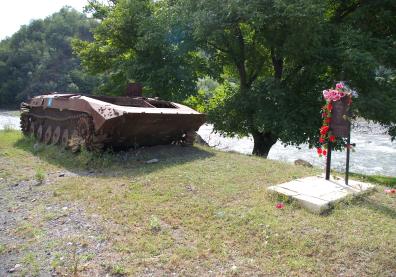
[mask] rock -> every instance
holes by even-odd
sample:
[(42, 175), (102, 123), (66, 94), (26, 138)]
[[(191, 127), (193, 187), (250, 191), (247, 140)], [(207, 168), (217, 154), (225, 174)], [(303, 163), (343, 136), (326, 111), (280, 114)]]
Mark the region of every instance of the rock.
[(152, 159), (145, 162), (147, 164), (158, 163), (159, 161), (159, 159)]
[(209, 144), (197, 133), (195, 133), (194, 143), (201, 144), (199, 145), (209, 146)]
[(12, 273), (18, 270), (21, 266), (21, 264), (15, 264), (15, 266), (7, 271), (10, 273)]
[(295, 160), (294, 163), (296, 165), (308, 167), (312, 168), (313, 166), (312, 164), (302, 159), (297, 159), (299, 160)]

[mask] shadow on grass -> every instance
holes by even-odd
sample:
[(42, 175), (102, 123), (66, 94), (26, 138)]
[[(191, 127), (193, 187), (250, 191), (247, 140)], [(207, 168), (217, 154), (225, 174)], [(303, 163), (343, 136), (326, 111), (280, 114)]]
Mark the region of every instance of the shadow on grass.
[(364, 199), (362, 202), (363, 205), (376, 212), (378, 212), (393, 219), (396, 219), (396, 210), (385, 205), (381, 203), (379, 203), (371, 199), (365, 198)]
[[(14, 147), (29, 152), (51, 164), (65, 168), (69, 171), (82, 176), (99, 174), (98, 175), (111, 177), (117, 175), (135, 176), (148, 173), (181, 164), (212, 157), (214, 153), (196, 146), (165, 145), (141, 148), (115, 152), (110, 151), (100, 152), (91, 152), (84, 149), (77, 153), (62, 149), (58, 146), (39, 144), (32, 138), (24, 137), (14, 142)], [(157, 158), (158, 162), (148, 163), (146, 162)]]
[(351, 198), (347, 201), (342, 202), (339, 204), (348, 206), (351, 205), (355, 205), (368, 208), (369, 209), (375, 212), (380, 213), (385, 216), (389, 217), (393, 219), (396, 219), (396, 210), (377, 200), (370, 198), (369, 194), (370, 195), (376, 191), (373, 191), (367, 194), (358, 196)]

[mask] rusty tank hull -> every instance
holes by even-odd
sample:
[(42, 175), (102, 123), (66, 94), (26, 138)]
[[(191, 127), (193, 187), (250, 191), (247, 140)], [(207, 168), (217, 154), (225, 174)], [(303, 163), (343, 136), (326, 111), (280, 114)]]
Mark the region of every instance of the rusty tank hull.
[(29, 101), (21, 104), (21, 129), (25, 135), (34, 135), (38, 140), (48, 144), (59, 144), (65, 147), (69, 147), (75, 150), (83, 146), (90, 150), (109, 148), (119, 149), (175, 143), (192, 144), (195, 132), (205, 121), (205, 115), (198, 112), (186, 106), (176, 103), (152, 98), (124, 96), (120, 97), (100, 96), (86, 96), (78, 94), (55, 94), (41, 95), (33, 98)]

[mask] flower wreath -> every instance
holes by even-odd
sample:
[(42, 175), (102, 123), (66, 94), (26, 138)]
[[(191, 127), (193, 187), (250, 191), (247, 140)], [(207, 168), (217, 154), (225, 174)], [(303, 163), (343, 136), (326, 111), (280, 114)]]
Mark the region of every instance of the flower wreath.
[(322, 146), (317, 148), (317, 152), (319, 156), (327, 156), (328, 142), (335, 142), (336, 138), (332, 133), (330, 129), (330, 124), (332, 116), (333, 102), (340, 101), (344, 96), (349, 96), (348, 107), (352, 102), (352, 96), (357, 97), (356, 91), (352, 90), (347, 86), (346, 86), (344, 82), (340, 82), (336, 84), (335, 89), (331, 88), (323, 91), (323, 96), (326, 102), (326, 104), (322, 107), (321, 112), (323, 120), (322, 128), (321, 126), (320, 131), (320, 135), (319, 142)]

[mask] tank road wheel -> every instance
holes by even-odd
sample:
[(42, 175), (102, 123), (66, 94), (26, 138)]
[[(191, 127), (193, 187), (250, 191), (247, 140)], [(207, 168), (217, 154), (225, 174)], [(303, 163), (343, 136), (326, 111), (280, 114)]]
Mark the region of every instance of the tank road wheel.
[(29, 135), (30, 127), (29, 117), (26, 113), (22, 113), (20, 119), (20, 125), (22, 132), (25, 136)]
[(61, 142), (62, 147), (66, 148), (68, 147), (69, 139), (69, 131), (68, 129), (64, 129), (62, 133), (61, 139), (60, 144)]
[(59, 143), (61, 134), (61, 130), (60, 126), (57, 126), (54, 131), (52, 136), (51, 143), (55, 145)]
[(84, 139), (80, 136), (78, 131), (76, 129), (72, 130), (72, 131), (68, 146), (69, 146), (72, 152), (78, 152), (81, 148), (81, 146), (84, 146)]
[(52, 137), (52, 127), (50, 124), (46, 129), (44, 136), (44, 139), (43, 140), (45, 144), (50, 144)]
[(35, 136), (36, 127), (35, 122), (31, 122), (30, 125), (29, 129), (29, 133), (31, 136)]
[(38, 127), (36, 134), (36, 136), (37, 140), (41, 142), (43, 138), (43, 126), (41, 123)]
[(181, 144), (185, 145), (192, 146), (194, 142), (195, 138), (195, 134), (197, 134), (193, 131), (190, 131), (186, 132), (183, 136), (183, 140), (182, 138), (183, 143)]
[(90, 126), (89, 119), (86, 117), (81, 117), (78, 121), (77, 125), (77, 129), (79, 136), (80, 136), (85, 139), (89, 137), (91, 135), (90, 132)]
[(77, 133), (77, 137), (78, 137), (80, 141), (79, 142), (80, 146), (83, 146), (90, 150), (94, 150), (93, 139), (93, 131), (94, 127), (93, 126), (92, 119), (89, 117), (83, 116), (85, 117), (80, 117), (77, 123), (77, 127), (76, 129)]

